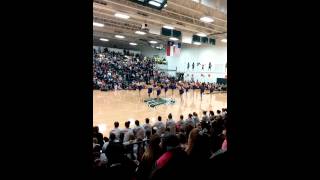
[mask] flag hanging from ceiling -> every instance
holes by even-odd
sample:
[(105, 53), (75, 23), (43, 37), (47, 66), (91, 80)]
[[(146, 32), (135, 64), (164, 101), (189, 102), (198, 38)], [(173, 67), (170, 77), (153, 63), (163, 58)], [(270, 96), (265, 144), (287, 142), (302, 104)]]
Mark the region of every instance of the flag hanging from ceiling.
[(176, 43), (172, 41), (168, 41), (166, 49), (166, 52), (167, 56), (179, 56), (181, 51), (181, 43)]
[(175, 43), (174, 50), (174, 56), (179, 56), (181, 51), (181, 43), (177, 43), (176, 45)]
[(174, 52), (174, 42), (172, 41), (168, 41), (166, 49), (166, 52), (167, 56), (173, 56)]

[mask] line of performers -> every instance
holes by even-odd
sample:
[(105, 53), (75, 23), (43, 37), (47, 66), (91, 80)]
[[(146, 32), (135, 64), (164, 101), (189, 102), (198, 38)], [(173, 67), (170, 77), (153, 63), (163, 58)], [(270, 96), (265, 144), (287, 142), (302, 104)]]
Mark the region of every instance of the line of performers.
[(215, 84), (207, 83), (209, 84), (203, 83), (191, 83), (187, 82), (167, 83), (156, 83), (146, 84), (142, 82), (139, 82), (135, 84), (136, 89), (140, 90), (139, 91), (139, 96), (142, 89), (147, 88), (148, 97), (150, 98), (152, 93), (153, 95), (155, 91), (158, 99), (159, 99), (162, 89), (164, 89), (164, 93), (166, 98), (167, 91), (171, 88), (172, 94), (172, 96), (175, 89), (179, 90), (180, 98), (182, 99), (183, 94), (186, 93), (187, 94), (191, 88), (193, 91), (193, 95), (195, 89), (200, 89), (200, 93), (201, 99), (202, 101), (202, 97), (206, 89), (207, 90), (208, 90), (211, 95), (214, 91), (215, 90), (219, 89), (218, 88)]

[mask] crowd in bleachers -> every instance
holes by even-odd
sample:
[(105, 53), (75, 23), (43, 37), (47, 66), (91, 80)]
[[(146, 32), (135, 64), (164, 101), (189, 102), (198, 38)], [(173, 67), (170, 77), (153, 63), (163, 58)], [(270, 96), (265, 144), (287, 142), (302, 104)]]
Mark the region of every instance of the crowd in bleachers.
[(144, 57), (140, 55), (132, 56), (134, 55), (125, 55), (121, 53), (113, 52), (107, 52), (94, 54), (93, 61), (93, 81), (94, 89), (106, 90), (121, 89), (132, 89), (132, 85), (136, 84), (138, 82), (150, 83), (150, 79), (162, 82), (169, 81), (169, 77), (162, 72), (157, 71), (155, 67), (155, 59), (151, 58)]
[(174, 117), (170, 113), (165, 121), (160, 115), (152, 125), (147, 117), (144, 122), (136, 120), (132, 129), (130, 127), (130, 121), (126, 121), (122, 129), (118, 121), (114, 122), (114, 128), (112, 129), (108, 138), (103, 136), (99, 131), (98, 127), (93, 127), (93, 158), (92, 162), (95, 175), (100, 175), (106, 178), (111, 177), (116, 177), (120, 179), (134, 179), (139, 180), (154, 179), (187, 179), (191, 175), (195, 175), (200, 179), (205, 178), (205, 173), (211, 173), (216, 176), (222, 173), (225, 167), (224, 163), (227, 157), (227, 140), (226, 136), (227, 108), (220, 110), (207, 112), (204, 110), (200, 118), (196, 112), (191, 113), (186, 116)]
[(126, 55), (118, 52), (110, 52), (106, 51), (103, 53), (98, 53), (94, 54), (93, 61), (93, 88), (106, 91), (109, 90), (127, 89), (132, 90), (136, 90), (140, 85), (142, 89), (147, 87), (151, 84), (155, 85), (162, 88), (169, 86), (174, 89), (180, 86), (184, 91), (190, 89), (201, 89), (201, 85), (202, 86), (211, 93), (213, 91), (226, 91), (227, 85), (222, 84), (210, 83), (200, 83), (199, 81), (193, 82), (181, 81), (175, 77), (171, 77), (167, 74), (158, 70), (155, 65), (156, 63), (154, 58), (150, 58), (139, 55), (135, 55), (130, 54)]

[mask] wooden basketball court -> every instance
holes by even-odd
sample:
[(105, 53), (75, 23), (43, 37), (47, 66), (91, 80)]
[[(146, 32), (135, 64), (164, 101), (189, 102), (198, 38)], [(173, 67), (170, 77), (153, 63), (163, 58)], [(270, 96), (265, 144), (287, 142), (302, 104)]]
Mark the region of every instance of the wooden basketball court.
[[(203, 109), (208, 111), (213, 110), (216, 114), (216, 110), (227, 107), (227, 93), (207, 94), (204, 95), (201, 102), (199, 90), (195, 90), (193, 96), (193, 90), (189, 90), (189, 92), (183, 94), (182, 102), (178, 90), (174, 90), (173, 96), (171, 90), (168, 90), (166, 98), (173, 98), (176, 102), (170, 106), (165, 104), (157, 106), (154, 108), (149, 107), (143, 100), (148, 99), (147, 90), (143, 89), (141, 92), (140, 97), (138, 90), (130, 90), (106, 91), (93, 90), (93, 126), (98, 125), (100, 130), (105, 136), (109, 137), (109, 131), (114, 127), (113, 122), (117, 120), (120, 124), (120, 128), (124, 128), (124, 124), (127, 120), (131, 121), (130, 127), (134, 127), (134, 120), (139, 120), (141, 125), (145, 122), (145, 118), (149, 118), (152, 125), (158, 116), (162, 116), (162, 121), (165, 122), (169, 113), (172, 113), (174, 120), (178, 121), (181, 114), (182, 114), (186, 120), (188, 114), (196, 111), (201, 119)], [(151, 97), (155, 98), (156, 94), (154, 91)], [(164, 97), (164, 91), (162, 91), (160, 97)]]

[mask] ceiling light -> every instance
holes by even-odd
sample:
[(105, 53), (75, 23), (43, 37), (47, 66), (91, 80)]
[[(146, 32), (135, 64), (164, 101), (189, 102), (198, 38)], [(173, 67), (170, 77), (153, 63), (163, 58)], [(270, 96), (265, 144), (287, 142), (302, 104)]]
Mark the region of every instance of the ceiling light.
[(158, 43), (156, 42), (158, 41), (149, 41), (149, 43), (154, 44)]
[(126, 38), (124, 36), (120, 35), (115, 35), (116, 38), (120, 38), (121, 39)]
[(126, 19), (130, 18), (130, 16), (123, 14), (119, 13), (115, 13), (114, 16), (119, 18)]
[(201, 16), (200, 21), (206, 22), (204, 23), (209, 23), (215, 21), (210, 17), (208, 17), (204, 16), (206, 17), (202, 17)]
[(162, 26), (164, 27), (162, 28), (171, 29), (171, 30), (175, 28), (170, 26), (165, 25), (166, 26)]
[(201, 45), (201, 43), (199, 42), (194, 42), (193, 44), (197, 45)]
[(162, 5), (160, 3), (153, 1), (149, 1), (149, 4), (157, 7), (160, 7)]
[(136, 43), (131, 43), (133, 42), (129, 43), (129, 44), (134, 46), (138, 44)]
[(221, 40), (221, 42), (226, 43), (227, 43), (227, 39), (225, 38)]
[(170, 37), (169, 39), (175, 41), (180, 39), (174, 37)]
[(145, 32), (141, 31), (137, 31), (134, 33), (141, 35), (147, 34)]
[(100, 38), (101, 41), (109, 41), (109, 40), (104, 38)]
[(198, 36), (202, 37), (206, 37), (206, 34), (202, 33), (197, 33)]
[(95, 22), (93, 22), (93, 26), (102, 27), (104, 27), (104, 24)]

